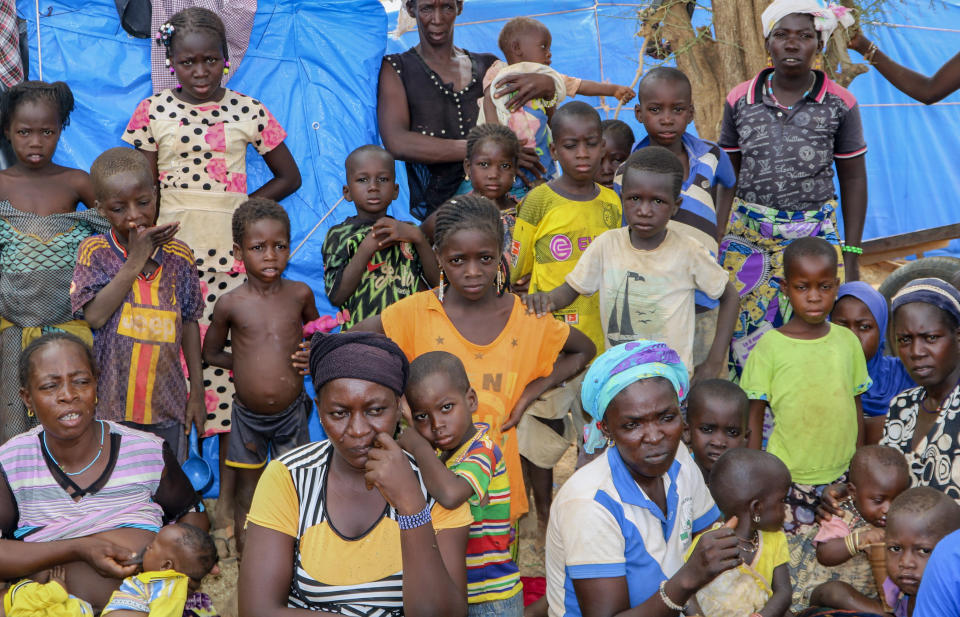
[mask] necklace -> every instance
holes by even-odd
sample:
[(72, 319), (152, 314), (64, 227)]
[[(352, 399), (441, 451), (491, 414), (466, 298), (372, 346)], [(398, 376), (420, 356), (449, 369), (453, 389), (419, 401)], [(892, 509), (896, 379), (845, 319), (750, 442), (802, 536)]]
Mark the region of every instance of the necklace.
[(816, 75), (812, 74), (811, 82), (809, 86), (794, 105), (788, 106), (781, 104), (775, 96), (772, 81), (774, 72), (772, 70), (768, 76), (766, 82), (766, 90), (773, 101), (779, 108), (789, 111), (801, 101), (805, 99), (810, 93), (816, 81)]
[(68, 476), (76, 476), (82, 474), (94, 465), (99, 459), (103, 451), (105, 431), (104, 433), (103, 420), (98, 420), (101, 430), (99, 450), (93, 460), (82, 469), (76, 472), (66, 472), (62, 465), (54, 458), (47, 445), (45, 435), (45, 431), (42, 435), (42, 441), (45, 452), (64, 474)]
[(738, 548), (747, 552), (756, 553), (759, 547), (759, 534), (755, 529), (752, 533), (752, 538), (746, 539), (736, 536), (738, 541)]

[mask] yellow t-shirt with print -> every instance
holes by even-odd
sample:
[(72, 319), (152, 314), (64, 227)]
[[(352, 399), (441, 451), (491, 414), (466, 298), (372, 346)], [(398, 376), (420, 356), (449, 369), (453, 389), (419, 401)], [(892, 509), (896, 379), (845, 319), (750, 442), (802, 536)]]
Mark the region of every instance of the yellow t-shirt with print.
[[(562, 284), (592, 240), (604, 232), (621, 226), (622, 209), (620, 199), (613, 190), (597, 185), (598, 195), (590, 200), (579, 201), (559, 193), (545, 183), (529, 192), (519, 207), (511, 248), (511, 280), (515, 281), (527, 274), (531, 275), (529, 289), (530, 293), (551, 291)], [(567, 308), (553, 312), (555, 317), (578, 329), (590, 338), (599, 350), (605, 349), (604, 330), (601, 325), (598, 298), (580, 296)]]

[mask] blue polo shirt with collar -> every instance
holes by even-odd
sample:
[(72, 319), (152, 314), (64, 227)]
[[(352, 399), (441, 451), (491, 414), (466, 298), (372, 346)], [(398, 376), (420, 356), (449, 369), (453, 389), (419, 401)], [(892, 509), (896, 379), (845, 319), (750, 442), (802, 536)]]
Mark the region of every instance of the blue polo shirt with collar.
[(684, 445), (680, 444), (672, 465), (663, 477), (667, 509), (665, 513), (647, 497), (632, 476), (616, 447), (610, 447), (605, 454), (576, 472), (560, 490), (552, 505), (546, 539), (546, 565), (547, 593), (550, 617), (578, 617), (582, 614), (573, 587), (574, 579), (626, 577), (631, 606), (637, 606), (656, 593), (661, 582), (673, 575), (683, 564), (683, 556), (695, 535), (709, 527), (721, 517), (700, 472)]

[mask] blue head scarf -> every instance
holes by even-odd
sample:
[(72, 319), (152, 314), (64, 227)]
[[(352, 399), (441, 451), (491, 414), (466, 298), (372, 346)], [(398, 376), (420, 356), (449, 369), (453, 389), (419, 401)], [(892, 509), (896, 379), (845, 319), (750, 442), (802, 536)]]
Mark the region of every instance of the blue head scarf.
[(885, 343), (888, 326), (888, 307), (885, 297), (867, 283), (858, 280), (841, 285), (838, 291), (837, 302), (844, 297), (852, 296), (865, 304), (877, 323), (879, 334), (879, 343), (877, 351), (872, 358), (867, 359), (868, 373), (873, 382), (868, 391), (860, 397), (864, 413), (870, 416), (881, 416), (887, 414), (890, 401), (901, 392), (916, 385), (898, 358), (884, 355)]
[(584, 379), (581, 394), (583, 408), (594, 420), (584, 430), (585, 449), (590, 454), (605, 441), (596, 423), (603, 419), (608, 405), (614, 397), (631, 384), (646, 378), (663, 377), (672, 384), (680, 401), (685, 399), (689, 386), (687, 370), (676, 352), (665, 344), (647, 340), (639, 340), (618, 345), (609, 349), (594, 360)]

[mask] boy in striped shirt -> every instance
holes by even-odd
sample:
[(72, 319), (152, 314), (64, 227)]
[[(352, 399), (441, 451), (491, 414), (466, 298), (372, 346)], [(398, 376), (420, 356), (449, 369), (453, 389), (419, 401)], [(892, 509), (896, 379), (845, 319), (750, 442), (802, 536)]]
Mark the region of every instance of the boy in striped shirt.
[(523, 613), (523, 601), (518, 567), (511, 557), (510, 484), (500, 448), (487, 436), (488, 425), (473, 422), (472, 417), (477, 408), (477, 396), (470, 384), (462, 362), (455, 355), (442, 351), (434, 351), (419, 356), (412, 362), (405, 394), (409, 409), (407, 421), (415, 430), (404, 430), (399, 439), (400, 445), (414, 456), (428, 491), (444, 508), (452, 509), (468, 502), (474, 521), (470, 529), (466, 551), (469, 615), (491, 614), (520, 617)]

